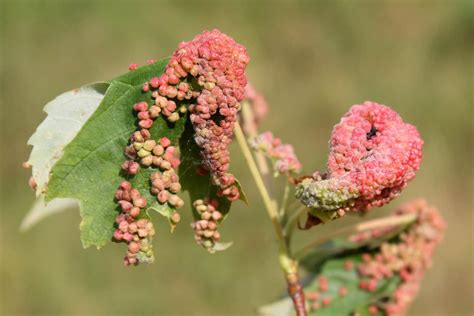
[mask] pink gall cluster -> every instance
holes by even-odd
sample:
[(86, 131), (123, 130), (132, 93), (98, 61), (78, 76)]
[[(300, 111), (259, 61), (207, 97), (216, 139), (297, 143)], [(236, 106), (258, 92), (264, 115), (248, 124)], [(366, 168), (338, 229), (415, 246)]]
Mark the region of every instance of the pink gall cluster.
[(304, 204), (315, 209), (326, 211), (336, 211), (339, 216), (343, 215), (345, 211), (366, 211), (373, 207), (380, 207), (395, 198), (415, 175), (421, 164), (423, 142), (416, 128), (412, 125), (405, 123), (398, 114), (387, 106), (372, 102), (365, 102), (359, 105), (354, 105), (334, 128), (330, 142), (330, 150), (327, 173), (320, 178), (306, 179), (300, 184), (297, 195)]
[(133, 188), (129, 181), (123, 181), (116, 192), (115, 197), (121, 210), (120, 214), (116, 217), (116, 221), (117, 227), (113, 235), (113, 239), (118, 242), (124, 242), (128, 245), (127, 253), (124, 259), (124, 265), (136, 265), (140, 263), (148, 263), (153, 262), (154, 258), (151, 248), (151, 238), (154, 236), (155, 232), (152, 222), (145, 218), (140, 218), (142, 214), (142, 210), (146, 207), (147, 203), (146, 199), (142, 196), (138, 190)]
[[(215, 184), (221, 187), (221, 192), (232, 200), (238, 199), (239, 194), (235, 182), (229, 182), (234, 177), (229, 177), (228, 170), (230, 161), (228, 147), (232, 140), (234, 123), (236, 122), (239, 103), (244, 98), (244, 89), (247, 83), (244, 72), (249, 60), (245, 48), (237, 43), (231, 38), (217, 30), (213, 30), (196, 36), (192, 41), (181, 43), (171, 58), (163, 75), (150, 82), (144, 89), (156, 88), (161, 97), (178, 101), (185, 100), (189, 103), (190, 118), (195, 131), (195, 141), (201, 149), (202, 164), (211, 174), (212, 179)], [(164, 99), (160, 99), (159, 103), (164, 103)]]
[(419, 199), (403, 205), (394, 214), (417, 214), (417, 220), (409, 229), (401, 234), (397, 242), (383, 242), (378, 253), (372, 254), (365, 253), (362, 257), (362, 263), (356, 268), (361, 278), (359, 288), (369, 291), (375, 291), (380, 281), (385, 278), (389, 278), (395, 275), (400, 276), (401, 282), (388, 302), (379, 302), (378, 307), (390, 316), (404, 315), (407, 309), (419, 291), (420, 283), (426, 270), (431, 266), (434, 250), (442, 239), (446, 224), (437, 209), (427, 204), (425, 200)]
[(292, 145), (288, 144), (283, 144), (279, 138), (274, 137), (271, 132), (266, 132), (259, 135), (259, 136), (252, 140), (251, 145), (254, 150), (259, 151), (263, 153), (273, 161), (273, 167), (276, 175), (280, 174), (287, 175), (301, 172), (302, 165), (297, 158)]
[(179, 181), (179, 178), (174, 169), (170, 169), (163, 172), (164, 173), (158, 172), (152, 173), (150, 177), (151, 185), (151, 194), (156, 195), (157, 201), (161, 204), (167, 203), (172, 207), (176, 209), (183, 207), (184, 201), (176, 194), (181, 191), (181, 185)]
[[(396, 238), (382, 243), (374, 252), (362, 254), (361, 259), (352, 260), (348, 259), (343, 262), (342, 268), (346, 271), (356, 272), (359, 290), (375, 293), (385, 284), (384, 280), (398, 276), (401, 281), (391, 296), (375, 302), (367, 308), (370, 315), (377, 315), (381, 312), (389, 316), (400, 316), (405, 314), (409, 306), (414, 299), (418, 292), (421, 281), (425, 272), (431, 265), (434, 250), (442, 239), (445, 228), (445, 222), (437, 210), (433, 207), (428, 205), (425, 200), (419, 199), (400, 206), (394, 213), (395, 215), (416, 214), (416, 221)], [(337, 295), (342, 298), (350, 294), (348, 290), (349, 284), (339, 283), (341, 279), (337, 278), (333, 281), (330, 281), (325, 275), (321, 275), (314, 283), (311, 290), (306, 290), (305, 295), (310, 311), (316, 311), (329, 305), (332, 299), (328, 289), (334, 289), (335, 285), (330, 282), (338, 282)], [(348, 237), (352, 241), (364, 241), (360, 238), (372, 236), (376, 238), (393, 231), (396, 226), (386, 229), (373, 228), (371, 234), (365, 235), (358, 234)]]
[(242, 127), (243, 130), (246, 135), (256, 135), (258, 127), (263, 119), (268, 113), (268, 105), (263, 95), (259, 94), (252, 85), (248, 83), (245, 89), (245, 97), (243, 102), (245, 102), (249, 105), (249, 109), (251, 113), (251, 117), (241, 117)]
[[(171, 145), (171, 140), (164, 136), (157, 141), (151, 138), (151, 134), (149, 130), (152, 126), (155, 119), (163, 112), (168, 113), (158, 105), (149, 106), (147, 102), (142, 101), (134, 104), (133, 108), (136, 113), (138, 120), (139, 129), (130, 136), (129, 143), (125, 148), (125, 154), (129, 159), (122, 164), (122, 170), (129, 175), (136, 175), (142, 166), (155, 168), (160, 171), (152, 173), (150, 177), (151, 187), (151, 193), (157, 195), (157, 199), (161, 204), (168, 203), (171, 207), (180, 208), (184, 204), (183, 200), (176, 195), (181, 189), (175, 170), (180, 164), (180, 160), (175, 155), (177, 151), (175, 147)], [(151, 263), (154, 259), (151, 247), (152, 237), (155, 233), (152, 222), (145, 218), (139, 218), (142, 208), (146, 207), (147, 200), (140, 196), (138, 190), (131, 188), (130, 182), (124, 181), (116, 193), (116, 197), (122, 209), (116, 220), (118, 227), (114, 234), (114, 240), (128, 242), (128, 251), (123, 263), (127, 265), (135, 265), (142, 262)], [(175, 212), (173, 225), (179, 222), (179, 214)], [(140, 205), (135, 205), (136, 201), (132, 196), (139, 197)]]
[(219, 221), (223, 218), (222, 213), (217, 210), (218, 204), (217, 200), (207, 199), (202, 200), (197, 200), (192, 203), (196, 211), (200, 218), (192, 224), (192, 228), (194, 229), (196, 242), (212, 253), (215, 251), (214, 248), (215, 243), (219, 241), (221, 237), (219, 231), (217, 230)]

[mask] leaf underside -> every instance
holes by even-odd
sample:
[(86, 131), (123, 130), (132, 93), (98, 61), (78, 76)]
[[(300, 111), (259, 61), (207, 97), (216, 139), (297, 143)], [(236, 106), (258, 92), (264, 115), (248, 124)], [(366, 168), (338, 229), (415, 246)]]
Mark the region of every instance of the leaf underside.
[(50, 173), (53, 166), (62, 156), (64, 152), (64, 147), (71, 142), (100, 104), (110, 83), (102, 82), (90, 84), (64, 93), (49, 102), (43, 109), (48, 114), (44, 121), (40, 124), (35, 132), (28, 140), (28, 144), (33, 146), (28, 162), (32, 167), (32, 173), (36, 183), (36, 188), (37, 196), (41, 195), (45, 189), (48, 182)]

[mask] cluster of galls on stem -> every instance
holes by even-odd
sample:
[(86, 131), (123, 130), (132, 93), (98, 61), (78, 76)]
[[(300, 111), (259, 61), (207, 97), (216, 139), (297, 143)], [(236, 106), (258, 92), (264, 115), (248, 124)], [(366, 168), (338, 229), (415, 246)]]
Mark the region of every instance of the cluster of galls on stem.
[(194, 228), (196, 242), (212, 253), (215, 251), (214, 248), (215, 243), (220, 240), (221, 236), (218, 230), (217, 231), (219, 221), (221, 220), (223, 216), (222, 213), (217, 210), (218, 204), (217, 200), (211, 199), (207, 199), (202, 200), (200, 199), (193, 202), (193, 206), (200, 219), (196, 220), (192, 225), (193, 230)]
[(123, 181), (116, 192), (115, 197), (118, 202), (121, 212), (116, 218), (117, 227), (113, 235), (115, 241), (127, 243), (128, 247), (124, 262), (125, 265), (136, 265), (141, 262), (151, 263), (154, 259), (151, 247), (151, 240), (155, 233), (152, 223), (147, 218), (143, 218), (142, 210), (146, 207), (147, 203), (146, 199), (142, 196), (138, 190), (132, 187), (131, 183), (127, 181)]

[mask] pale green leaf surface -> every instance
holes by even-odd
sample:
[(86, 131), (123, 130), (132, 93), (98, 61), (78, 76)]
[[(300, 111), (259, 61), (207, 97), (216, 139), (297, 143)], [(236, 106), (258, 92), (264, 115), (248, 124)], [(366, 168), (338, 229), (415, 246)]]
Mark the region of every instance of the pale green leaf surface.
[(43, 109), (48, 115), (39, 126), (35, 132), (28, 141), (28, 144), (33, 146), (28, 162), (32, 167), (32, 173), (37, 185), (36, 191), (37, 197), (45, 190), (49, 179), (51, 170), (56, 162), (63, 156), (65, 146), (70, 143), (97, 108), (102, 100), (109, 84), (102, 82), (87, 85), (62, 94), (51, 101)]

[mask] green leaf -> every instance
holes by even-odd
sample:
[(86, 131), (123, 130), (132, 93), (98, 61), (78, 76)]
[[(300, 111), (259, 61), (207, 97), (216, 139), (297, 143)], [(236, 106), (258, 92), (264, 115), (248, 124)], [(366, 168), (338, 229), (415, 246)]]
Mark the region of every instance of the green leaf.
[[(400, 223), (393, 226), (383, 234), (377, 237), (373, 237), (360, 241), (351, 241), (348, 235), (333, 239), (325, 242), (320, 245), (315, 247), (308, 252), (304, 258), (300, 260), (300, 265), (309, 271), (319, 271), (320, 265), (323, 261), (351, 251), (369, 251), (378, 247), (384, 242), (397, 238), (398, 235), (409, 228), (412, 223), (417, 219), (414, 216), (412, 221)], [(363, 222), (356, 225), (356, 226), (365, 223)], [(351, 231), (351, 233), (355, 233), (355, 231)]]
[[(84, 125), (72, 142), (65, 147), (63, 156), (53, 167), (46, 194), (46, 201), (61, 197), (79, 199), (82, 221), (81, 226), (81, 237), (84, 247), (93, 245), (100, 247), (110, 241), (114, 230), (114, 220), (117, 214), (117, 205), (114, 199), (114, 194), (119, 184), (123, 179), (120, 170), (120, 166), (124, 159), (123, 151), (129, 137), (136, 129), (136, 119), (133, 114), (132, 105), (143, 100), (151, 101), (150, 92), (144, 93), (142, 89), (142, 84), (152, 77), (161, 75), (168, 60), (163, 60), (154, 64), (145, 66), (110, 81), (109, 86), (101, 103), (94, 113)], [(184, 128), (185, 118), (172, 125), (161, 117), (155, 121), (151, 131), (152, 137), (157, 139), (164, 136), (168, 137), (176, 144), (178, 139)], [(129, 181), (145, 195), (151, 207), (156, 208), (165, 208), (169, 206), (160, 206), (144, 188), (148, 186), (148, 176), (153, 170), (150, 168), (142, 170)]]
[(32, 167), (32, 173), (36, 183), (36, 188), (37, 196), (41, 195), (46, 189), (52, 167), (63, 156), (65, 147), (71, 142), (100, 104), (110, 83), (101, 82), (86, 85), (78, 89), (66, 92), (57, 97), (48, 103), (44, 108), (47, 116), (28, 140), (28, 144), (33, 146), (28, 162)]
[[(362, 315), (369, 315), (368, 310), (370, 305), (382, 302), (384, 298), (392, 297), (395, 290), (402, 283), (398, 274), (378, 280), (376, 291), (371, 292), (359, 288), (361, 278), (356, 268), (362, 261), (362, 254), (368, 253), (373, 255), (379, 251), (382, 243), (387, 242), (395, 244), (399, 242), (399, 235), (408, 229), (416, 221), (417, 216), (413, 214), (396, 215), (398, 214), (362, 222), (341, 229), (338, 233), (339, 237), (319, 244), (313, 243), (308, 245), (315, 245), (313, 249), (304, 247), (311, 250), (298, 263), (311, 274), (303, 281), (308, 311), (308, 315), (352, 315), (355, 311)], [(260, 314), (267, 316), (286, 316), (294, 314), (294, 309), (288, 311), (285, 306), (289, 304), (288, 297), (285, 301), (281, 300), (274, 304), (267, 305), (260, 309)], [(322, 277), (326, 278), (329, 286), (324, 292), (320, 287), (319, 281)], [(330, 304), (325, 307), (322, 303), (323, 299), (328, 297), (332, 298)], [(315, 300), (311, 296), (312, 292), (318, 292), (320, 297)], [(340, 290), (344, 287), (348, 293), (342, 296)]]
[[(44, 194), (44, 200), (48, 203), (60, 198), (67, 198), (78, 202), (82, 219), (81, 226), (81, 237), (84, 247), (93, 245), (100, 247), (110, 241), (114, 230), (114, 220), (119, 211), (114, 198), (114, 194), (120, 182), (125, 179), (141, 192), (148, 201), (147, 215), (150, 209), (168, 218), (173, 230), (174, 226), (170, 218), (176, 210), (167, 204), (161, 205), (149, 191), (149, 177), (152, 172), (158, 172), (157, 168), (141, 168), (138, 174), (132, 177), (121, 173), (120, 166), (125, 159), (123, 152), (130, 136), (136, 129), (136, 120), (132, 106), (139, 101), (151, 101), (151, 92), (142, 92), (143, 84), (152, 77), (162, 75), (168, 59), (144, 66), (104, 83), (89, 85), (76, 91), (64, 94), (53, 101), (53, 105), (47, 107), (48, 116), (30, 141), (34, 146), (30, 161), (40, 181), (39, 192)], [(199, 149), (193, 139), (194, 129), (185, 116), (173, 124), (159, 116), (150, 131), (153, 139), (168, 137), (174, 145), (181, 147), (182, 166), (179, 170), (183, 187), (190, 192), (192, 199), (207, 197), (216, 198), (220, 203), (219, 209), (225, 216), (228, 212), (231, 204), (226, 198), (217, 197), (218, 188), (210, 183), (210, 176), (198, 177), (194, 173), (196, 165), (200, 163)], [(231, 243), (216, 243), (216, 250), (222, 250), (229, 247)], [(81, 116), (80, 124), (68, 126), (67, 122), (76, 120), (76, 116)], [(247, 203), (245, 194), (237, 181), (241, 199)], [(66, 130), (68, 137), (61, 136), (62, 130)], [(186, 128), (184, 140), (178, 141)], [(47, 206), (38, 210), (49, 210)], [(51, 209), (57, 212), (57, 205)]]
[[(352, 315), (354, 310), (364, 308), (376, 302), (384, 297), (389, 297), (397, 287), (400, 282), (399, 276), (395, 276), (390, 278), (385, 278), (380, 280), (377, 288), (373, 293), (359, 288), (360, 277), (355, 269), (348, 270), (344, 269), (344, 262), (349, 259), (356, 265), (361, 262), (360, 254), (354, 255), (328, 261), (323, 267), (320, 276), (325, 276), (329, 282), (329, 288), (321, 297), (329, 296), (332, 298), (331, 303), (326, 307), (322, 307), (315, 312), (309, 313), (311, 315)], [(317, 291), (318, 287), (317, 282), (313, 282), (304, 289), (307, 291)], [(345, 287), (348, 291), (346, 296), (342, 296), (338, 293), (341, 287)]]
[(160, 76), (164, 71), (164, 67), (169, 63), (169, 58), (160, 60), (154, 63), (139, 67), (132, 71), (128, 72), (113, 79), (113, 81), (117, 81), (134, 86), (141, 86), (151, 78), (156, 76)]
[[(328, 260), (324, 262), (319, 273), (311, 274), (307, 279), (307, 284), (304, 288), (307, 298), (309, 297), (308, 293), (317, 291), (321, 294), (318, 302), (320, 306), (317, 310), (311, 308), (312, 302), (307, 299), (308, 315), (333, 315), (348, 316), (353, 315), (353, 311), (367, 311), (368, 306), (386, 297), (390, 297), (400, 283), (400, 278), (397, 276), (381, 279), (379, 282), (376, 290), (372, 292), (360, 289), (359, 284), (360, 279), (355, 267), (349, 270), (344, 268), (344, 263), (350, 259), (355, 266), (362, 261), (360, 253), (355, 253)], [(294, 315), (294, 309), (288, 310), (289, 299), (285, 298), (272, 304), (263, 307), (260, 311), (261, 316), (287, 316)], [(319, 277), (326, 277), (329, 285), (327, 291), (321, 292), (319, 288)], [(322, 307), (321, 300), (326, 297), (331, 297), (331, 302), (328, 306)], [(341, 296), (339, 291), (342, 287), (347, 288), (347, 295)]]

